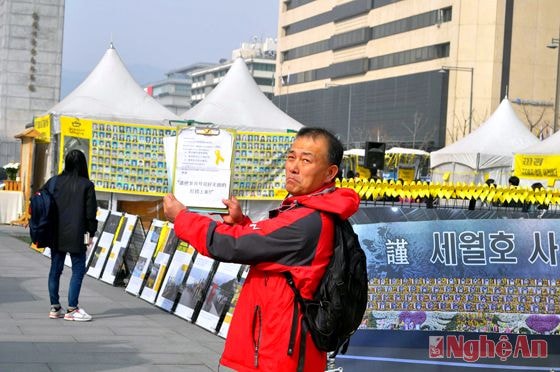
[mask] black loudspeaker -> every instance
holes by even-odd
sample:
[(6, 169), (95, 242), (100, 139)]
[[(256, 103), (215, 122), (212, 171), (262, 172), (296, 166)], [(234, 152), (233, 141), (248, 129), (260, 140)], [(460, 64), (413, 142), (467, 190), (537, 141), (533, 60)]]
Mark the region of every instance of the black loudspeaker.
[(365, 151), (365, 162), (364, 166), (370, 169), (381, 170), (384, 168), (384, 161), (386, 144), (379, 142), (366, 142)]

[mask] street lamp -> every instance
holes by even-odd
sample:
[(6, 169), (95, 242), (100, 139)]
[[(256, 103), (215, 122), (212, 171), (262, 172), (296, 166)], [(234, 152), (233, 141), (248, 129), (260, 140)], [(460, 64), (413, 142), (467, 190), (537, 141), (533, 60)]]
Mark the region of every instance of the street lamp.
[(557, 128), (559, 109), (558, 110), (559, 104), (560, 70), (560, 29), (559, 32), (559, 38), (552, 38), (551, 42), (546, 47), (553, 49), (558, 49), (557, 69), (556, 84), (555, 104), (554, 107), (553, 129), (553, 133), (556, 133)]
[(473, 101), (473, 82), (474, 68), (472, 67), (445, 66), (444, 66), (442, 66), (439, 72), (444, 73), (445, 73), (451, 70), (456, 71), (465, 71), (470, 72), (470, 89), (469, 112), (469, 122), (468, 131), (470, 135), (472, 128), (472, 119), (473, 111), (472, 107)]
[[(350, 149), (350, 138), (351, 122), (351, 118), (352, 96), (352, 86), (350, 83), (348, 86), (348, 100), (347, 121), (347, 149)], [(325, 86), (328, 90), (329, 87), (334, 87), (341, 86), (343, 85), (331, 83), (326, 83)]]

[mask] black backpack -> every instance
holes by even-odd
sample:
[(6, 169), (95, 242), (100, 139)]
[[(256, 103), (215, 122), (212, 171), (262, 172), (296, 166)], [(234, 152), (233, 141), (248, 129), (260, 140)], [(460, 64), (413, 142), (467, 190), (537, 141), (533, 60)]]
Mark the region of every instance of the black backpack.
[(300, 348), (300, 359), (299, 364), (302, 368), (305, 348), (305, 333), (309, 331), (316, 346), (321, 351), (332, 352), (333, 359), (338, 352), (345, 353), (351, 336), (361, 324), (367, 306), (368, 290), (367, 261), (358, 239), (349, 221), (335, 218), (335, 238), (333, 255), (313, 299), (309, 300), (302, 298), (289, 272), (284, 273), (290, 286), (295, 294), (294, 313), (288, 354), (292, 354), (297, 325), (295, 321), (297, 317), (297, 303), (299, 303), (303, 313), (302, 334)]
[(30, 205), (29, 209), (30, 215), (29, 223), (30, 235), (32, 242), (36, 244), (37, 248), (52, 247), (55, 242), (58, 224), (58, 217), (56, 204), (53, 195), (56, 182), (56, 177), (49, 183), (48, 188), (44, 187), (33, 195), (30, 199)]

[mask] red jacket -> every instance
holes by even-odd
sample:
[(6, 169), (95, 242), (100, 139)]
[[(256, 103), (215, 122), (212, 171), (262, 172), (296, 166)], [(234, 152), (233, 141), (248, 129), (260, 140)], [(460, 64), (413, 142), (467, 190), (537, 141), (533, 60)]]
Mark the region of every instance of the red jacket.
[[(334, 229), (332, 213), (345, 220), (356, 212), (359, 206), (359, 197), (352, 189), (336, 189), (331, 185), (310, 195), (286, 198), (275, 217), (253, 223), (246, 217), (243, 223), (231, 226), (196, 213), (182, 211), (176, 218), (174, 224), (176, 235), (189, 243), (202, 254), (224, 262), (233, 262), (252, 265), (239, 297), (230, 327), (221, 363), (238, 371), (295, 371), (297, 367), (300, 339), (300, 333), (298, 328), (292, 355), (287, 355), (294, 308), (294, 295), (282, 272), (290, 271), (303, 298), (312, 298), (332, 254)], [(325, 371), (327, 355), (316, 348), (309, 334), (307, 334), (304, 371)], [(301, 312), (297, 324), (301, 325)]]

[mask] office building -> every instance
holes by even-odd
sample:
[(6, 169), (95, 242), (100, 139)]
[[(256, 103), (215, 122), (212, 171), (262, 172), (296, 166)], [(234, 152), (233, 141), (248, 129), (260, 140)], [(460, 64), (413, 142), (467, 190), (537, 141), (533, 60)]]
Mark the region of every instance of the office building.
[(213, 65), (209, 63), (196, 63), (191, 65), (168, 72), (165, 79), (150, 84), (145, 88), (146, 92), (164, 106), (174, 113), (180, 115), (192, 107), (191, 97), (192, 81), (192, 72)]
[(533, 133), (547, 135), (551, 133), (556, 84), (557, 53), (545, 47), (558, 36), (560, 19), (560, 2), (553, 0), (356, 0), (350, 1), (282, 0), (280, 4), (275, 103), (295, 119), (307, 125), (320, 125), (333, 130), (348, 147), (363, 147), (365, 140), (430, 150), (440, 148), (461, 138), (484, 122), (506, 96), (512, 101), (520, 119), (532, 126)]

